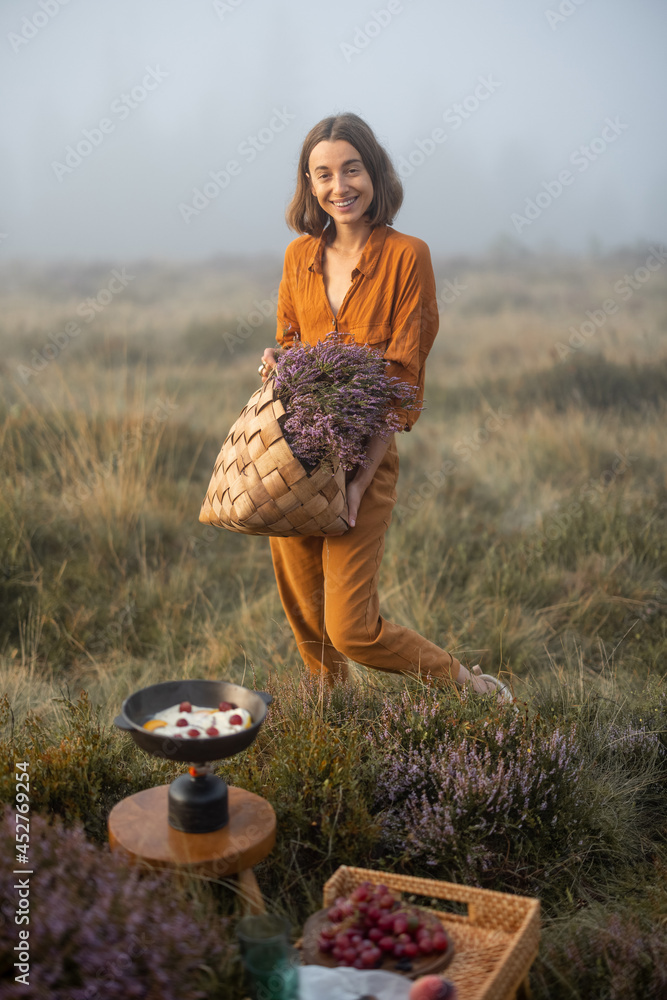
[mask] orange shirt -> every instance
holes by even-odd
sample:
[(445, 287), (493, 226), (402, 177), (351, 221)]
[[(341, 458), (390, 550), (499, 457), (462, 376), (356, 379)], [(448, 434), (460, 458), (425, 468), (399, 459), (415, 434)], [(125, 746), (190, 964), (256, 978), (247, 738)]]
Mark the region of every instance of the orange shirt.
[[(417, 400), (423, 401), (425, 360), (432, 346), (439, 324), (435, 280), (428, 245), (420, 239), (402, 234), (385, 225), (373, 227), (352, 275), (352, 282), (335, 317), (325, 291), (322, 263), (325, 237), (301, 236), (291, 242), (286, 250), (277, 311), (277, 341), (285, 348), (298, 336), (304, 343), (315, 344), (333, 330), (346, 335), (345, 341), (367, 344), (380, 351), (389, 363), (387, 374), (418, 387)], [(405, 429), (409, 431), (419, 416), (419, 411), (398, 410), (405, 420)]]

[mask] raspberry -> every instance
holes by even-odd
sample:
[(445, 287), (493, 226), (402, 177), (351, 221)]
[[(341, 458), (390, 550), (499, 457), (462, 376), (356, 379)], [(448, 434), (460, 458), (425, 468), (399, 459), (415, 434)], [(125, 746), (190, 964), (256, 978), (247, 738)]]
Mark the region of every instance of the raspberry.
[(187, 731), (187, 735), (192, 738), (196, 738), (200, 736), (200, 731), (196, 729), (192, 728)]
[(219, 711), (223, 712), (235, 709), (236, 706), (226, 701), (221, 701), (219, 704)]
[(228, 721), (230, 725), (243, 725), (243, 719), (241, 715), (237, 714), (231, 716)]
[(206, 730), (206, 734), (210, 737), (215, 737), (220, 735), (219, 731), (215, 726), (211, 726)]
[(189, 701), (182, 701), (179, 706), (179, 711), (186, 712), (192, 712), (192, 706)]
[(188, 719), (184, 718), (179, 718), (176, 722), (176, 726), (183, 727), (189, 725)]

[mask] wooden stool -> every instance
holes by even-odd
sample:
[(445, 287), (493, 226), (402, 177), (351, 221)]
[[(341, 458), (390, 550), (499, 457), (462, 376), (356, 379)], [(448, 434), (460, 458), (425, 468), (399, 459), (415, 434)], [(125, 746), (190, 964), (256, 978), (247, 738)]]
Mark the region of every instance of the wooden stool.
[(255, 914), (266, 912), (264, 903), (252, 867), (265, 858), (274, 847), (276, 836), (276, 815), (269, 802), (257, 795), (229, 785), (229, 822), (222, 829), (208, 833), (188, 834), (173, 829), (168, 823), (168, 785), (162, 785), (134, 794), (116, 804), (109, 815), (108, 824), (110, 850), (126, 856), (131, 863), (144, 863), (154, 868), (185, 869), (194, 873), (216, 878), (235, 874), (238, 878), (245, 912)]

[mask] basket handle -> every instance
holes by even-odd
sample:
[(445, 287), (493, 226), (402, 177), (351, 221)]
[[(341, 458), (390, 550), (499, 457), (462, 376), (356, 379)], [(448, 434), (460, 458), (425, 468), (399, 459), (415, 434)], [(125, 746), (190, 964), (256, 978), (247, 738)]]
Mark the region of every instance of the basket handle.
[[(453, 883), (449, 883), (416, 877), (397, 875), (387, 872), (383, 872), (381, 881), (385, 884), (396, 891), (403, 893), (422, 895), (428, 897), (464, 903), (468, 908), (468, 916), (473, 919), (476, 905), (484, 899), (484, 890), (477, 889)], [(325, 905), (329, 905), (327, 901), (334, 887), (328, 884), (339, 875), (343, 876), (348, 875), (355, 884), (365, 880), (378, 881), (378, 871), (369, 870), (345, 866), (341, 866), (336, 874), (324, 887), (324, 897)]]

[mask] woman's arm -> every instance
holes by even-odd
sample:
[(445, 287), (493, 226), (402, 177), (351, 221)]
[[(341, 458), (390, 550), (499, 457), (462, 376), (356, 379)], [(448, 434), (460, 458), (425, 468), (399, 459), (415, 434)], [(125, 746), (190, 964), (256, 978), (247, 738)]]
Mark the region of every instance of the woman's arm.
[[(394, 299), (392, 306), (392, 336), (383, 356), (388, 363), (387, 375), (397, 378), (409, 385), (418, 387), (418, 399), (423, 398), (424, 378), (424, 366), (438, 330), (439, 319), (435, 279), (428, 246), (422, 241), (415, 241), (412, 252), (403, 254), (396, 267)], [(419, 416), (419, 410), (407, 411), (396, 404), (394, 410), (401, 418), (405, 430), (410, 430)]]

